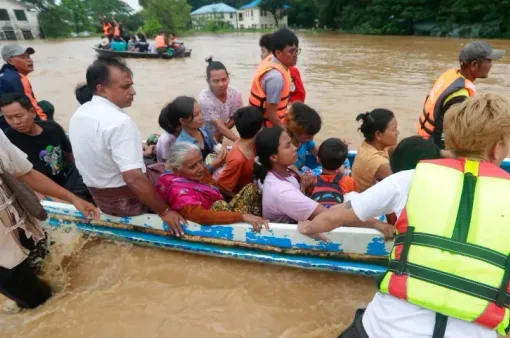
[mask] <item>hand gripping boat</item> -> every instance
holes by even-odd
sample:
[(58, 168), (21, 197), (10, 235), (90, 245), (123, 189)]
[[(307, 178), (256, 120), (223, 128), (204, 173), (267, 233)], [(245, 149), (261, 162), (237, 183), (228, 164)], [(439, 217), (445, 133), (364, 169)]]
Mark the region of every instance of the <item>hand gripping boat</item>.
[[(72, 205), (48, 201), (41, 202), (49, 215), (45, 226), (75, 228), (84, 233), (114, 240), (131, 242), (136, 244), (207, 255), (318, 270), (324, 270), (363, 275), (374, 275), (386, 271), (387, 259), (393, 245), (393, 242), (384, 242), (382, 235), (377, 230), (351, 227), (341, 227), (325, 235), (330, 242), (317, 241), (299, 233), (295, 224), (270, 224), (270, 230), (263, 230), (259, 233), (252, 232), (250, 225), (243, 223), (224, 225), (204, 226), (191, 222), (184, 228), (185, 234), (182, 238), (176, 238), (167, 234), (168, 227), (157, 215), (149, 214), (133, 217), (117, 217), (101, 214), (100, 220), (91, 221), (83, 219), (81, 214)], [(510, 173), (510, 158), (503, 162), (502, 167)], [(350, 160), (354, 158), (356, 152), (350, 152)]]

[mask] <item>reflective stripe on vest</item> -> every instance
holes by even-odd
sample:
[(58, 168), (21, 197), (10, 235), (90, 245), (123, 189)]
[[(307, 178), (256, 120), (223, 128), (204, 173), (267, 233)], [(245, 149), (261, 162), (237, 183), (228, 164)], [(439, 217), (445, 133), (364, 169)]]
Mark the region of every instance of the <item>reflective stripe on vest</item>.
[(506, 196), (510, 188), (510, 175), (498, 167), (489, 163), (480, 163), (467, 160), (443, 159), (420, 162), (413, 176), (406, 206), (396, 224), (397, 236), (390, 258), (388, 270), (379, 283), (380, 291), (443, 315), (479, 324), (506, 336), (509, 328), (510, 313), (508, 309), (510, 302), (509, 286), (510, 274), (510, 210)]
[(26, 76), (20, 73), (20, 79), (24, 90), (24, 94), (28, 97), (32, 104), (35, 110), (37, 115), (43, 120), (47, 120), (47, 116), (39, 105), (37, 100), (36, 99), (31, 86), (30, 82)]
[(165, 41), (165, 37), (162, 35), (157, 35), (155, 39), (155, 48), (167, 48), (167, 43)]
[(475, 85), (470, 81), (464, 78), (457, 69), (451, 69), (440, 76), (436, 81), (430, 93), (427, 97), (425, 101), (422, 113), (420, 116), (417, 128), (418, 135), (428, 139), (431, 136), (435, 128), (435, 121), (441, 109), (444, 105), (446, 99), (453, 93), (464, 88), (468, 90), (470, 96), (474, 96), (476, 93)]
[(284, 85), (281, 94), (281, 99), (278, 106), (277, 115), (280, 120), (284, 123), (290, 96), (290, 92), (292, 83), (289, 71), (282, 64), (272, 61), (272, 55), (270, 55), (260, 63), (252, 82), (249, 104), (263, 110), (264, 114), (265, 125), (271, 127), (272, 125), (267, 118), (266, 113), (266, 94), (260, 83), (263, 76), (272, 69), (276, 69), (282, 74), (284, 81)]

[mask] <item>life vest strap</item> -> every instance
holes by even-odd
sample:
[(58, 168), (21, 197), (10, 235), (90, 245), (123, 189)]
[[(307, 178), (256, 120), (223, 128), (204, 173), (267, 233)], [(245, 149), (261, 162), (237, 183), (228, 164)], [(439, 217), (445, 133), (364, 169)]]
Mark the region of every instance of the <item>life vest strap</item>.
[[(486, 262), (502, 269), (506, 269), (509, 259), (505, 255), (491, 249), (473, 244), (463, 242), (459, 242), (445, 237), (424, 233), (414, 233), (413, 239), (411, 243), (412, 245), (416, 245), (439, 249)], [(395, 245), (399, 245), (404, 244), (406, 237), (407, 239), (406, 233), (396, 235)]]
[(507, 258), (507, 260), (504, 275), (500, 286), (499, 293), (495, 302), (497, 306), (502, 307), (504, 304), (505, 296), (506, 296), (510, 280), (510, 254)]
[(411, 243), (413, 242), (414, 234), (414, 230), (415, 228), (411, 226), (408, 226), (407, 232), (405, 233), (405, 237), (403, 242), (403, 246), (399, 261), (400, 266), (397, 272), (400, 275), (404, 273), (405, 268), (407, 264), (407, 259), (409, 252)]
[[(445, 272), (406, 262), (403, 275), (404, 274), (411, 277), (433, 284), (473, 296), (491, 302), (495, 303), (498, 298), (500, 291), (500, 289)], [(400, 260), (390, 260), (387, 270), (399, 274), (402, 265)], [(504, 298), (503, 305), (507, 307), (510, 305), (510, 296), (506, 290), (505, 291), (502, 297)]]
[(434, 329), (433, 331), (432, 338), (444, 338), (447, 324), (448, 320), (448, 317), (442, 314), (438, 313), (436, 313)]
[[(477, 181), (477, 177), (473, 173), (466, 170), (463, 176), (463, 186), (458, 208), (457, 215), (452, 235), (452, 239), (457, 241), (466, 242), (468, 236), (471, 223), (473, 207), (474, 203), (475, 196), (475, 192)], [(470, 162), (468, 160), (466, 163), (466, 169), (468, 169), (467, 166)]]

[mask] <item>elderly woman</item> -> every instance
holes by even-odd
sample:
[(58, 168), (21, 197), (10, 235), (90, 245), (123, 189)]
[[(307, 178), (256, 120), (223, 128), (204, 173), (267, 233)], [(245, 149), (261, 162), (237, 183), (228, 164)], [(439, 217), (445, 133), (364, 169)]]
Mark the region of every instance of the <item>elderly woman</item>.
[(182, 142), (174, 145), (170, 150), (166, 164), (168, 171), (159, 178), (156, 189), (163, 200), (174, 210), (178, 211), (184, 218), (203, 225), (228, 224), (243, 222), (251, 224), (256, 231), (260, 231), (263, 225), (267, 228), (267, 221), (261, 217), (252, 215), (257, 211), (257, 195), (253, 185), (249, 185), (240, 191), (238, 195), (228, 204), (224, 200), (223, 196), (203, 163), (201, 151), (198, 146), (187, 142)]
[(401, 171), (389, 177), (343, 204), (320, 214), (311, 221), (299, 222), (298, 230), (307, 235), (317, 234), (373, 217), (394, 212), (399, 216), (396, 225), (397, 234), (387, 271), (379, 282), (379, 291), (365, 310), (358, 310), (354, 323), (339, 337), (496, 337), (496, 332), (504, 337), (510, 328), (508, 302), (510, 235), (510, 213), (507, 196), (510, 186), (510, 175), (499, 167), (510, 149), (510, 104), (504, 97), (488, 95), (472, 97), (448, 110), (444, 120), (446, 148), (453, 151), (457, 158), (427, 160), (419, 163), (415, 169)]

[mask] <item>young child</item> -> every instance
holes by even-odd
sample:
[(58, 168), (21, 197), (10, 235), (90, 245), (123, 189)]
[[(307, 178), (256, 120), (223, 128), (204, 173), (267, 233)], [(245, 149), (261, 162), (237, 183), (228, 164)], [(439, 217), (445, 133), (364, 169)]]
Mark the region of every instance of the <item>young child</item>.
[(298, 158), (294, 165), (298, 173), (305, 164), (307, 155), (310, 154), (317, 158), (318, 149), (313, 139), (316, 134), (320, 131), (322, 122), (318, 113), (306, 104), (299, 102), (294, 102), (289, 109), (287, 114), (286, 121), (287, 132), (291, 138), (293, 144), (297, 149), (297, 154)]
[(79, 84), (75, 89), (75, 95), (78, 102), (82, 105), (92, 100), (93, 94), (93, 92), (88, 88), (87, 84)]
[(263, 113), (257, 108), (249, 106), (238, 109), (235, 113), (233, 117), (235, 125), (240, 137), (233, 145), (231, 151), (227, 154), (225, 166), (217, 181), (218, 185), (226, 193), (234, 195), (240, 191), (245, 186), (253, 182), (253, 168), (255, 156), (255, 138), (263, 124)]
[(322, 166), (322, 175), (316, 176), (309, 190), (309, 194), (312, 199), (327, 208), (344, 202), (344, 195), (351, 192), (356, 191), (354, 179), (349, 176), (345, 175), (343, 166), (348, 153), (348, 146), (338, 138), (329, 138), (320, 145), (318, 152), (319, 161)]

